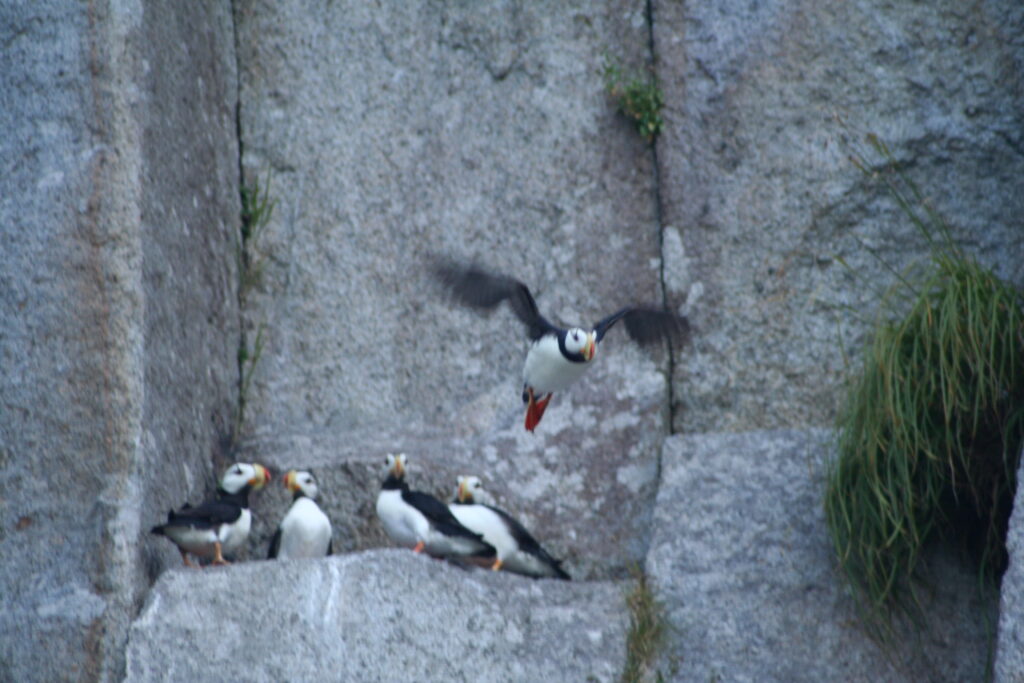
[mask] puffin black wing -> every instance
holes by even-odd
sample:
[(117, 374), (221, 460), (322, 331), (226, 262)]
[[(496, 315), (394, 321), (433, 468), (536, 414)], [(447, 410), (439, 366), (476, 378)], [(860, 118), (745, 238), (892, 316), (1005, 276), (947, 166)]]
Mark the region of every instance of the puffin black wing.
[(468, 529), (457, 520), (446, 505), (436, 498), (426, 493), (405, 489), (402, 493), (403, 500), (423, 514), (436, 528), (447, 536), (459, 536), (482, 541), (484, 537)]
[(196, 507), (185, 507), (175, 512), (171, 512), (168, 517), (167, 526), (189, 526), (202, 529), (233, 523), (242, 515), (242, 507), (236, 503), (220, 500), (206, 502)]
[(687, 318), (659, 309), (636, 307), (626, 307), (604, 318), (595, 325), (596, 341), (600, 342), (609, 329), (620, 320), (624, 322), (627, 332), (631, 338), (641, 346), (652, 344), (666, 338), (677, 340), (685, 338), (689, 330), (689, 324)]
[(279, 554), (282, 531), (279, 526), (272, 538), (268, 554), (268, 559), (276, 559)]
[(572, 579), (560, 566), (561, 560), (556, 559), (543, 549), (536, 540), (522, 524), (502, 510), (490, 505), (484, 505), (499, 516), (505, 523), (509, 531), (521, 550), (535, 556), (550, 566), (558, 578), (566, 580)]
[(437, 262), (434, 267), (435, 274), (457, 301), (469, 307), (490, 311), (506, 300), (516, 315), (527, 327), (530, 340), (535, 340), (547, 333), (558, 329), (540, 314), (533, 297), (526, 285), (519, 281), (507, 276), (490, 273), (475, 265), (464, 266), (451, 262)]

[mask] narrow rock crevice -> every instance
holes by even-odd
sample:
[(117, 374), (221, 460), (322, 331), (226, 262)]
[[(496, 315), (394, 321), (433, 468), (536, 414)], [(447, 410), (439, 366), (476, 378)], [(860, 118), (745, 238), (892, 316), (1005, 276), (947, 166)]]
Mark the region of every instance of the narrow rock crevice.
[[(664, 239), (665, 228), (663, 214), (660, 169), (656, 136), (649, 145), (652, 166), (655, 219), (658, 235), (659, 263), (659, 282), (663, 309), (669, 309), (668, 290), (665, 278), (665, 262)], [(673, 382), (675, 365), (675, 346), (670, 338), (668, 342), (667, 379), (668, 435), (674, 434), (675, 414), (675, 403)], [(647, 0), (645, 7), (645, 16), (648, 32), (648, 63), (657, 84), (657, 62), (654, 33), (654, 15), (653, 0)], [(659, 461), (659, 479), (660, 477), (660, 459)]]
[(234, 458), (234, 453), (237, 449), (244, 417), (245, 399), (243, 391), (246, 355), (248, 347), (248, 340), (245, 322), (244, 299), (242, 288), (242, 270), (247, 264), (246, 246), (242, 229), (242, 213), (245, 207), (245, 179), (243, 162), (244, 152), (241, 118), (241, 100), (242, 80), (240, 58), (240, 42), (238, 22), (239, 7), (237, 0), (231, 0), (231, 21), (235, 67), (236, 87), (234, 109), (235, 131), (238, 154), (238, 190), (240, 211), (236, 247), (237, 260), (236, 267), (238, 271), (235, 285), (238, 304), (239, 330), (238, 351), (236, 355), (237, 369), (237, 393), (236, 404), (237, 418), (232, 426), (230, 438), (231, 442), (229, 456)]

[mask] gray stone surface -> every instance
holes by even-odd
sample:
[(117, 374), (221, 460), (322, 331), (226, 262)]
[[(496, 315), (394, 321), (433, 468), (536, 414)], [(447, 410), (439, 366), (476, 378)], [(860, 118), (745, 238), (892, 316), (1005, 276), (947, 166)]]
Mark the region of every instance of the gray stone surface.
[(694, 317), (694, 341), (675, 366), (675, 429), (687, 433), (830, 424), (840, 398), (847, 357), (857, 361), (867, 326), (875, 319), (879, 294), (896, 280), (881, 260), (898, 270), (927, 253), (923, 239), (880, 184), (867, 178), (847, 158), (853, 149), (866, 150), (865, 134), (877, 134), (971, 252), (1011, 281), (1024, 285), (1024, 234), (1019, 229), (1024, 197), (1018, 190), (1024, 167), (1024, 5), (1018, 2), (890, 2), (886, 0), (809, 0), (756, 2), (724, 0), (710, 3), (654, 2), (654, 47), (666, 101), (665, 130), (658, 143), (668, 296)]
[(823, 518), (823, 463), (832, 451), (832, 433), (827, 430), (782, 430), (672, 437), (666, 441), (651, 548), (646, 567), (673, 625), (672, 643), (662, 664), (663, 671), (674, 671), (673, 681), (976, 681), (984, 678), (988, 648), (985, 623), (995, 624), (997, 601), (979, 596), (976, 572), (938, 550), (929, 555), (925, 574), (929, 588), (922, 592), (927, 624), (919, 636), (913, 629), (899, 631), (898, 647), (884, 652), (858, 628), (854, 605), (844, 589)]
[(465, 570), (403, 550), (379, 550), (317, 560), (248, 563), (227, 568), (166, 572), (155, 586), (132, 630), (128, 650), (128, 681), (387, 681), (617, 681), (624, 658), (627, 620), (623, 610), (623, 587), (613, 583), (571, 583), (549, 580), (537, 581), (481, 569)]
[(505, 308), (487, 318), (449, 305), (425, 269), (430, 252), (482, 260), (529, 283), (543, 312), (558, 320), (594, 322), (623, 304), (660, 301), (660, 255), (651, 151), (606, 98), (601, 72), (604, 52), (641, 64), (649, 43), (642, 3), (425, 3), (415, 7), (338, 2), (316, 9), (288, 3), (246, 2), (238, 5), (244, 169), (250, 180), (272, 169), (277, 210), (258, 246), (266, 263), (262, 286), (250, 296), (244, 314), (248, 331), (266, 325), (266, 350), (255, 371), (248, 413), (247, 453), (276, 464), (318, 462), (342, 470), (379, 457), (397, 441), (426, 440), (437, 456), (410, 449), (429, 472), (457, 463), (518, 494), (545, 536), (557, 529), (574, 530), (563, 550), (587, 558), (584, 574), (603, 577), (624, 574), (627, 562), (642, 560), (657, 468), (657, 454), (666, 425), (667, 361), (663, 351), (640, 353), (617, 328), (608, 336), (600, 362), (583, 382), (555, 398), (535, 436), (522, 430), (521, 373), (527, 345), (523, 328)]
[[(973, 576), (940, 555), (935, 558), (934, 629), (894, 664), (861, 635), (839, 583), (821, 521), (818, 431), (673, 437), (661, 472), (660, 454), (671, 413), (677, 430), (689, 433), (827, 424), (835, 410), (845, 350), (855, 362), (877, 291), (891, 281), (871, 252), (901, 268), (925, 250), (888, 195), (845, 160), (867, 131), (881, 136), (970, 248), (1012, 282), (1022, 283), (1024, 9), (1019, 3), (762, 2), (654, 3), (654, 51), (667, 102), (657, 160), (605, 97), (599, 69), (605, 53), (642, 65), (650, 48), (643, 3), (284, 3), (222, 0), (188, 8), (112, 0), (70, 5), (43, 0), (0, 7), (0, 122), (0, 322), (0, 680), (120, 680), (130, 624), (157, 575), (161, 577), (132, 633), (130, 678), (252, 678), (250, 629), (261, 634), (254, 665), (266, 680), (284, 680), (325, 662), (357, 678), (409, 678), (559, 680), (615, 679), (622, 665), (625, 618), (618, 584), (547, 583), (460, 569), (396, 551), (376, 551), (305, 564), (263, 563), (186, 574), (170, 544), (145, 532), (172, 506), (204, 497), (226, 459), (235, 403), (240, 329), (236, 287), (239, 148), (248, 181), (272, 169), (276, 217), (257, 245), (265, 276), (241, 315), (248, 335), (265, 324), (267, 347), (256, 371), (241, 457), (275, 467), (312, 466), (320, 476), (341, 551), (388, 545), (372, 513), (385, 451), (408, 452), (413, 486), (445, 496), (459, 473), (475, 473), (578, 578), (617, 577), (644, 557), (678, 629), (661, 669), (683, 680), (978, 680), (986, 645)], [(693, 344), (675, 361), (636, 350), (617, 329), (585, 381), (555, 399), (536, 435), (524, 433), (518, 393), (525, 340), (506, 309), (486, 318), (449, 306), (423, 269), (431, 252), (478, 258), (529, 282), (545, 314), (567, 322), (594, 321), (620, 304), (662, 299), (661, 268), (669, 301), (693, 318)], [(1020, 523), (1014, 520), (996, 675), (1019, 680)], [(277, 482), (254, 502), (258, 519), (247, 557), (260, 557), (287, 501)], [(326, 590), (332, 620), (301, 590)]]
[(994, 680), (998, 683), (1021, 683), (1024, 679), (1024, 624), (1020, 618), (1024, 613), (1024, 500), (1019, 483), (1024, 475), (1024, 459), (1017, 473), (1018, 492), (1007, 536), (1007, 546), (1010, 556), (1010, 563), (1002, 579), (1000, 605), (1000, 614)]
[(235, 393), (238, 318), (232, 245), (238, 213), (237, 164), (233, 111), (236, 89), (228, 2), (210, 3), (189, 13), (119, 2), (71, 3), (6, 3), (0, 11), (0, 88), (3, 92), (0, 191), (0, 507), (0, 591), (0, 680), (120, 680), (128, 625), (169, 549), (150, 543), (145, 534), (163, 511), (211, 483), (211, 458), (229, 422)]

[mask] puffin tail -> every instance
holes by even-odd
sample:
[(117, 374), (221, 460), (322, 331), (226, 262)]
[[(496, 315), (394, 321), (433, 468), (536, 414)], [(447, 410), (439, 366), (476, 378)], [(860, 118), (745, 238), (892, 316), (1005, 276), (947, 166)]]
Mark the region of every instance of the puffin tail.
[[(163, 525), (158, 525), (151, 528), (150, 533), (158, 535), (166, 535), (165, 530), (166, 524), (161, 524)], [(168, 513), (168, 524), (173, 520), (175, 516), (175, 512), (172, 507)], [(191, 506), (186, 503), (183, 509)]]
[(552, 565), (552, 569), (554, 573), (554, 578), (562, 580), (571, 581), (571, 577), (566, 571), (561, 568), (561, 561), (555, 561)]
[(552, 394), (547, 394), (542, 400), (536, 400), (532, 392), (530, 392), (525, 419), (525, 429), (532, 432), (540, 422), (547, 406), (551, 398)]

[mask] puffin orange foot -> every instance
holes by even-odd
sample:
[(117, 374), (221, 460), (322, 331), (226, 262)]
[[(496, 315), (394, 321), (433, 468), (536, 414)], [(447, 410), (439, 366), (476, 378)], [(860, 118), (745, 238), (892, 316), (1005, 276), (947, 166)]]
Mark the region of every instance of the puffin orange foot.
[(414, 553), (421, 553), (425, 547), (425, 542), (423, 541), (419, 541), (413, 549)]
[(503, 563), (501, 559), (496, 559), (490, 568), (494, 571), (498, 571), (502, 569)]
[(532, 433), (541, 420), (548, 404), (552, 396), (549, 392), (542, 400), (536, 400), (531, 388), (529, 393), (527, 410), (525, 420), (525, 428)]
[(227, 565), (232, 564), (224, 559), (222, 555), (222, 548), (219, 542), (214, 545), (215, 554), (214, 558), (212, 562), (213, 565)]

